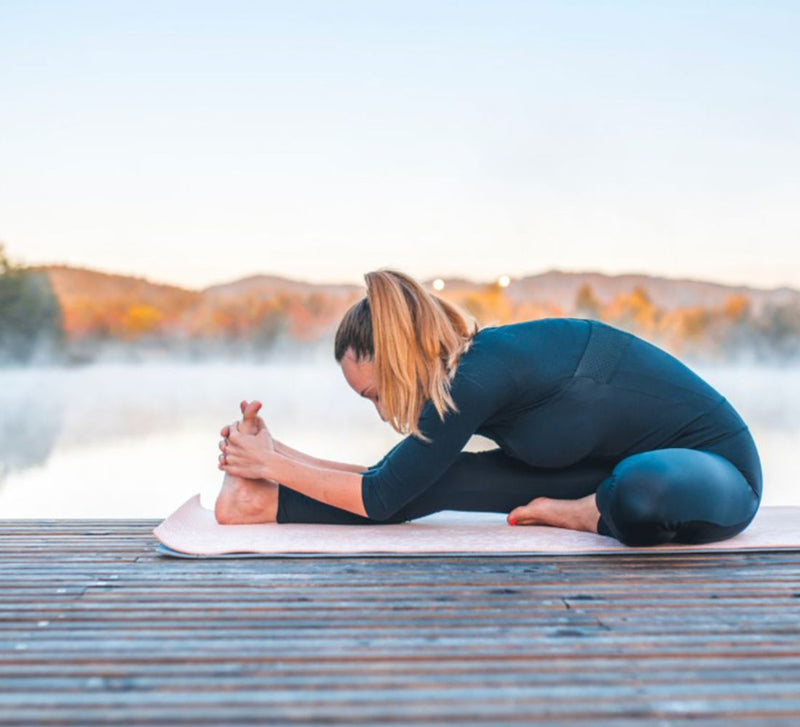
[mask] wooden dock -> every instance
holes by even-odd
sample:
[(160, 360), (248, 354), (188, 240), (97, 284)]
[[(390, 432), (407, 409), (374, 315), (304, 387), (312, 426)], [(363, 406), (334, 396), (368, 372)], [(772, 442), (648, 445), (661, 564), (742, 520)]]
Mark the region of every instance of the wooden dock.
[(157, 554), (151, 531), (157, 520), (2, 520), (0, 526), (2, 636), (0, 642), (0, 725), (236, 725), (243, 724), (586, 725), (693, 724), (712, 725), (800, 725), (800, 550), (764, 553), (542, 557), (377, 557), (178, 560)]

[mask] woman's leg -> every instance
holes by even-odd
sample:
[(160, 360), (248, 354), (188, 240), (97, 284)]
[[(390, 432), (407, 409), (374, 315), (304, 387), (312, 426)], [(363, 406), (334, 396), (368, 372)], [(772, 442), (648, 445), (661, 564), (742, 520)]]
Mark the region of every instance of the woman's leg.
[(652, 545), (669, 542), (688, 543), (703, 543), (726, 539), (743, 530), (755, 516), (760, 500), (760, 487), (754, 488), (740, 471), (725, 457), (710, 451), (681, 448), (666, 448), (632, 455), (619, 462), (597, 490), (596, 501), (601, 517), (597, 532), (615, 537), (623, 543), (634, 546)]
[(403, 522), (444, 510), (508, 513), (517, 506), (530, 502), (534, 498), (544, 496), (557, 499), (578, 499), (595, 492), (600, 483), (609, 476), (614, 466), (613, 462), (587, 462), (567, 468), (535, 468), (507, 455), (500, 448), (481, 452), (462, 452), (448, 470), (426, 491), (408, 503), (390, 519), (377, 521), (322, 503), (283, 486), (279, 486), (277, 523), (291, 522), (347, 524), (385, 524)]
[[(563, 527), (573, 516), (562, 509), (574, 506), (576, 522), (587, 497), (592, 495), (600, 512), (597, 532), (614, 537), (628, 545), (653, 545), (666, 542), (702, 543), (731, 537), (745, 528), (756, 514), (760, 500), (760, 486), (756, 491), (736, 467), (725, 457), (709, 451), (673, 448), (634, 454), (616, 463), (605, 461), (588, 461), (564, 469), (535, 468), (508, 456), (498, 449), (481, 452), (462, 452), (451, 467), (427, 490), (409, 503), (388, 520), (377, 521), (336, 508), (280, 486), (277, 521), (346, 524), (384, 524), (404, 522), (443, 510), (453, 510), (507, 513), (538, 498), (547, 506), (537, 510), (542, 516), (539, 522)], [(548, 499), (578, 501), (561, 503), (554, 509)]]

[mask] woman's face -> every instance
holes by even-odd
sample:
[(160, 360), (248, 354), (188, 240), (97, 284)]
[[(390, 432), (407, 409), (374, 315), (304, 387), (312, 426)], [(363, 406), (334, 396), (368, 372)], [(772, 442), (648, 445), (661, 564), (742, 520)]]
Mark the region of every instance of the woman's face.
[(357, 362), (352, 348), (348, 348), (341, 362), (341, 368), (349, 386), (360, 395), (372, 401), (381, 419), (387, 421), (381, 410), (374, 375), (374, 364), (372, 359), (363, 359)]

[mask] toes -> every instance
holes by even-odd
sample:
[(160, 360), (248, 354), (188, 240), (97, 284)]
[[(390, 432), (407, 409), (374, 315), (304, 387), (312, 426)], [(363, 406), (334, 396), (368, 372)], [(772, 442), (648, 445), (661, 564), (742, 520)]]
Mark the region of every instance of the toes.
[(262, 406), (259, 401), (255, 400), (248, 404), (243, 412), (243, 419), (246, 421), (254, 419), (257, 413)]
[(508, 520), (507, 519), (509, 525), (524, 525), (529, 524), (530, 518), (523, 516), (518, 515), (516, 516), (509, 515)]
[(514, 508), (507, 516), (507, 522), (511, 525), (522, 525), (541, 524), (543, 515), (541, 507), (543, 503), (537, 502), (543, 498), (536, 498), (525, 505)]
[(518, 522), (524, 519), (528, 519), (532, 516), (528, 506), (521, 506), (513, 509), (509, 514), (507, 519), (512, 524), (514, 523), (511, 521)]

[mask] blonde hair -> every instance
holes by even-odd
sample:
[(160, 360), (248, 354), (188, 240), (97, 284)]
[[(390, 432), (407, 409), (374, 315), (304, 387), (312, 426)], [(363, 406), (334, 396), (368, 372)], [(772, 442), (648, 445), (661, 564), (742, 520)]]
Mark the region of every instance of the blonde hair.
[(383, 412), (391, 426), (400, 433), (410, 433), (425, 441), (431, 441), (419, 430), (418, 421), (423, 407), (429, 399), (443, 421), (447, 410), (459, 411), (449, 391), (461, 355), (469, 349), (479, 326), (476, 320), (455, 305), (430, 293), (415, 279), (399, 271), (384, 268), (365, 274), (367, 295), (348, 309), (338, 327), (335, 339), (335, 359), (340, 363), (348, 349), (352, 348), (357, 362), (367, 357), (373, 360), (376, 385)]

